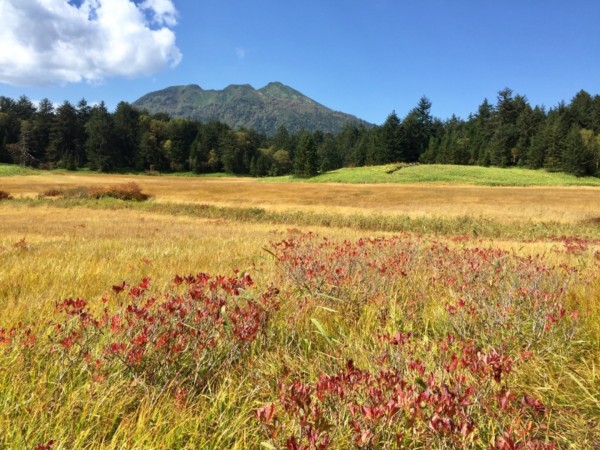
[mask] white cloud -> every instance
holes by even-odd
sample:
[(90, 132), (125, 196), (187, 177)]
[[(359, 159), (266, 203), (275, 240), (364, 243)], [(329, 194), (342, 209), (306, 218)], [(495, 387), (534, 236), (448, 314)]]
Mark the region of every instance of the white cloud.
[(0, 0), (0, 83), (19, 85), (37, 85), (60, 84), (84, 81), (95, 82), (114, 76), (135, 77), (148, 75), (168, 67), (175, 67), (181, 60), (181, 54), (175, 43), (175, 34), (171, 29), (176, 23), (177, 12), (171, 0), (137, 0), (137, 4), (131, 0)]
[(146, 0), (142, 3), (141, 7), (151, 13), (153, 20), (157, 23), (164, 24), (168, 26), (174, 26), (176, 23), (176, 16), (177, 14), (174, 6), (171, 0)]
[(245, 59), (246, 55), (246, 52), (244, 48), (239, 47), (235, 49), (235, 51), (237, 59), (241, 61), (241, 60)]

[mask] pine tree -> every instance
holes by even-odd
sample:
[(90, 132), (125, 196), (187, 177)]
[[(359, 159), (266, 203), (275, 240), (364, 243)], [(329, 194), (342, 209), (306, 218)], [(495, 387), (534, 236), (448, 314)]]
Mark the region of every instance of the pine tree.
[[(496, 120), (496, 113), (495, 109), (486, 98), (478, 108), (478, 112), (470, 119), (471, 127), (471, 157), (470, 164), (489, 165), (489, 145), (494, 134), (494, 123)], [(487, 159), (487, 164), (483, 164), (485, 159)]]
[(422, 153), (428, 149), (429, 141), (432, 136), (433, 119), (430, 112), (432, 104), (430, 100), (425, 96), (422, 96), (416, 108), (415, 107), (410, 115), (412, 115), (416, 121), (417, 127), (416, 125), (414, 133), (409, 140), (410, 144), (407, 148), (408, 154), (406, 155), (409, 162), (413, 162), (418, 161)]
[(135, 164), (137, 170), (163, 171), (168, 170), (169, 166), (164, 151), (164, 144), (166, 140), (166, 126), (169, 119), (164, 117), (155, 115), (151, 117), (147, 115), (142, 115), (139, 120), (140, 130), (138, 150)]
[(230, 128), (227, 125), (220, 122), (213, 121), (199, 126), (197, 135), (191, 146), (190, 153), (190, 169), (196, 173), (215, 172), (222, 170), (222, 164), (219, 144), (222, 135), (230, 132)]
[(57, 164), (72, 170), (82, 166), (86, 160), (83, 148), (84, 143), (80, 141), (83, 132), (80, 128), (80, 122), (77, 111), (73, 105), (66, 101), (58, 107), (55, 114), (49, 147), (46, 153), (46, 161), (51, 165)]
[(47, 99), (42, 99), (39, 104), (36, 112), (31, 119), (32, 125), (31, 131), (32, 135), (31, 140), (31, 154), (36, 166), (44, 160), (44, 159), (50, 143), (52, 130), (54, 121), (54, 105)]
[(135, 165), (137, 151), (140, 138), (140, 127), (139, 123), (140, 113), (127, 102), (120, 102), (117, 107), (113, 115), (114, 128), (115, 132), (115, 145), (117, 146), (118, 162), (119, 166), (124, 167), (133, 168)]
[(594, 156), (591, 150), (586, 147), (582, 136), (581, 129), (576, 125), (572, 125), (565, 138), (564, 145), (562, 166), (564, 171), (579, 177), (591, 175), (595, 172), (594, 161)]
[(9, 118), (8, 114), (0, 111), (0, 163), (7, 163), (11, 162), (11, 158), (6, 149), (8, 138), (8, 129), (7, 125)]
[(565, 146), (565, 139), (568, 132), (568, 123), (566, 115), (566, 109), (564, 104), (560, 104), (555, 110), (550, 111), (546, 126), (545, 135), (546, 146), (544, 160), (544, 168), (549, 171), (556, 172), (563, 170), (563, 150)]
[(298, 142), (296, 154), (294, 162), (294, 176), (302, 178), (308, 178), (317, 175), (319, 163), (318, 160), (317, 147), (312, 134), (307, 132), (302, 132)]
[(176, 171), (189, 170), (189, 163), (191, 146), (197, 135), (198, 130), (196, 124), (189, 120), (182, 118), (172, 118), (167, 127), (167, 136), (170, 148), (166, 154), (172, 170)]
[(567, 109), (567, 112), (571, 121), (571, 124), (575, 124), (581, 128), (592, 129), (593, 123), (593, 114), (594, 102), (592, 96), (584, 90), (580, 90), (573, 98)]
[(505, 88), (498, 93), (498, 102), (496, 108), (497, 113), (495, 123), (495, 130), (489, 148), (492, 165), (504, 167), (514, 165), (518, 162), (517, 145), (519, 138), (519, 131), (517, 124), (520, 115), (527, 109), (528, 105), (525, 97), (519, 95), (512, 97), (513, 92), (510, 88)]
[(331, 134), (327, 134), (324, 139), (322, 143), (318, 147), (318, 151), (320, 162), (320, 171), (325, 172), (339, 168), (343, 165), (340, 157), (336, 143), (335, 137)]
[(92, 108), (91, 114), (86, 126), (88, 137), (86, 144), (87, 156), (91, 170), (108, 171), (114, 169), (117, 165), (116, 139), (112, 117), (108, 112), (105, 105), (102, 101), (98, 106)]
[(394, 110), (387, 118), (385, 122), (379, 130), (379, 144), (376, 148), (371, 148), (367, 155), (367, 164), (383, 164), (394, 161), (395, 162), (406, 160), (406, 152), (402, 145), (401, 136), (401, 122)]

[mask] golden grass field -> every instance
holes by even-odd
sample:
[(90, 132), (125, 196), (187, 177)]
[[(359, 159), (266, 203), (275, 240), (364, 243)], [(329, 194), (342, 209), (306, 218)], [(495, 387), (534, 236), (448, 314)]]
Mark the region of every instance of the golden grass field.
[[(510, 376), (510, 389), (519, 395), (525, 392), (543, 400), (550, 413), (531, 419), (535, 433), (516, 440), (515, 448), (526, 448), (527, 438), (561, 448), (600, 449), (600, 287), (600, 224), (588, 225), (600, 217), (600, 187), (488, 187), (461, 185), (372, 185), (281, 183), (234, 178), (192, 178), (159, 176), (64, 174), (0, 177), (0, 188), (17, 199), (0, 202), (0, 329), (8, 330), (19, 321), (29, 325), (43, 342), (56, 318), (54, 303), (69, 297), (93, 300), (112, 295), (111, 287), (125, 281), (133, 284), (147, 276), (158, 293), (168, 290), (173, 276), (200, 273), (232, 275), (234, 269), (250, 272), (260, 291), (273, 281), (282, 289), (281, 307), (261, 340), (252, 344), (241, 363), (218, 373), (218, 382), (205, 386), (182, 405), (166, 386), (154, 386), (142, 377), (131, 377), (125, 369), (111, 373), (107, 384), (93, 384), (76, 364), (54, 360), (55, 356), (35, 347), (30, 353), (18, 348), (0, 349), (0, 448), (102, 449), (185, 448), (287, 448), (283, 434), (297, 429), (293, 417), (281, 415), (283, 431), (275, 438), (255, 418), (257, 409), (278, 399), (276, 381), (295, 374), (306, 382), (317, 380), (322, 372), (333, 373), (350, 358), (375, 371), (378, 365), (371, 356), (376, 332), (395, 332), (402, 319), (385, 319), (379, 331), (374, 322), (382, 303), (367, 304), (358, 317), (328, 312), (337, 308), (312, 292), (299, 289), (276, 265), (268, 244), (309, 232), (337, 241), (355, 241), (362, 237), (390, 237), (394, 234), (375, 230), (237, 221), (228, 217), (207, 218), (123, 208), (54, 205), (51, 198), (32, 205), (21, 198), (34, 198), (48, 189), (136, 182), (160, 204), (205, 204), (236, 208), (257, 207), (270, 211), (323, 212), (333, 215), (403, 215), (443, 220), (464, 216), (496, 222), (507, 230), (507, 238), (414, 235), (414, 241), (438, 241), (457, 251), (472, 248), (501, 249), (509, 252), (506, 258), (536, 256), (550, 265), (565, 264), (577, 268), (579, 275), (569, 284), (564, 301), (581, 312), (581, 322), (572, 343), (544, 343), (529, 365), (518, 366)], [(573, 251), (569, 240), (557, 238), (521, 239), (508, 233), (514, 224), (559, 223), (571, 229), (587, 222), (585, 241)], [(441, 302), (455, 295), (441, 287), (432, 294), (418, 321), (407, 325), (418, 335), (431, 340), (448, 327)], [(467, 442), (463, 448), (489, 448), (504, 450), (502, 429), (509, 422), (500, 420), (478, 427), (480, 438)], [(375, 297), (419, 296), (418, 285), (427, 290), (427, 263), (416, 259), (420, 271), (411, 279), (415, 284), (388, 289)], [(361, 445), (341, 426), (329, 448), (397, 448), (390, 442), (372, 440)], [(405, 441), (406, 448), (454, 448), (452, 442), (415, 430), (414, 439)], [(293, 311), (300, 297), (317, 307), (297, 314)], [(61, 380), (67, 366), (74, 372), (68, 383)], [(409, 242), (414, 234), (402, 234)]]
[(342, 213), (377, 213), (400, 214), (412, 216), (483, 216), (502, 221), (554, 221), (571, 223), (600, 217), (600, 187), (495, 187), (449, 184), (445, 185), (409, 184), (380, 184), (288, 183), (266, 182), (250, 178), (198, 178), (169, 176), (99, 175), (50, 173), (52, 174), (2, 178), (1, 188), (18, 196), (35, 196), (50, 188), (63, 188), (124, 183), (132, 181), (139, 182), (145, 191), (154, 195), (157, 202), (196, 203), (211, 204), (223, 206), (253, 206), (276, 210), (331, 211)]

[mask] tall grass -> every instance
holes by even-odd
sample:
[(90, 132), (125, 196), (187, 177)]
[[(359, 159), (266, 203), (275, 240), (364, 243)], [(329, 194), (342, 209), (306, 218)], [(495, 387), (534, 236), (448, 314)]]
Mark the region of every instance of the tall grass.
[(188, 178), (167, 176), (153, 177), (126, 175), (93, 175), (78, 173), (49, 173), (27, 177), (0, 177), (0, 189), (11, 193), (15, 198), (34, 197), (48, 191), (67, 191), (83, 186), (87, 189), (133, 182), (143, 187), (143, 191), (154, 196), (159, 203), (170, 203), (205, 204), (219, 207), (250, 208), (261, 208), (269, 211), (345, 215), (396, 215), (414, 218), (423, 217), (458, 217), (465, 216), (490, 218), (500, 222), (552, 222), (571, 223), (600, 217), (600, 204), (597, 200), (597, 187), (497, 187), (431, 183), (413, 184), (380, 183), (376, 185), (341, 183), (324, 185), (317, 183), (296, 183), (262, 182), (248, 178)]
[(464, 235), (473, 238), (480, 238), (533, 240), (545, 238), (565, 238), (570, 237), (597, 238), (600, 233), (599, 223), (595, 220), (585, 220), (575, 223), (529, 221), (507, 222), (485, 217), (464, 216), (454, 217), (433, 216), (411, 217), (406, 215), (376, 214), (342, 214), (333, 212), (279, 211), (254, 207), (222, 207), (208, 204), (164, 203), (150, 202), (132, 203), (108, 196), (97, 201), (73, 197), (62, 199), (20, 199), (12, 201), (12, 205), (23, 208), (53, 207), (70, 209), (77, 208), (85, 208), (97, 210), (134, 210), (166, 215), (228, 220), (261, 224), (282, 224), (290, 226), (344, 228), (374, 232), (410, 232), (451, 236)]
[(462, 448), (503, 450), (510, 448), (596, 448), (600, 443), (598, 428), (600, 344), (600, 230), (594, 221), (566, 223), (507, 222), (470, 216), (411, 218), (405, 216), (282, 211), (253, 207), (223, 207), (196, 203), (134, 202), (110, 198), (59, 199), (16, 198), (0, 204), (0, 448), (103, 449), (138, 448), (361, 448)]

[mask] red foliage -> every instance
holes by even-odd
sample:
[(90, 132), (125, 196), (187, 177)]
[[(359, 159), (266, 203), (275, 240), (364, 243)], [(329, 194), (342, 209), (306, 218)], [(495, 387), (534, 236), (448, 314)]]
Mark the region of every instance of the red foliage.
[[(167, 384), (176, 379), (178, 398), (183, 398), (190, 388), (200, 388), (219, 367), (234, 358), (239, 358), (243, 351), (265, 328), (271, 311), (276, 308), (278, 290), (272, 286), (256, 298), (249, 296), (241, 297), (242, 292), (251, 289), (254, 283), (248, 273), (233, 277), (216, 276), (201, 273), (184, 277), (175, 276), (171, 290), (159, 296), (150, 295), (150, 279), (145, 278), (137, 284), (131, 286), (124, 282), (112, 287), (115, 297), (113, 302), (103, 298), (95, 308), (102, 306), (101, 315), (93, 315), (89, 303), (82, 299), (67, 299), (56, 304), (57, 312), (66, 316), (67, 320), (56, 324), (53, 340), (59, 345), (54, 348), (70, 360), (86, 365), (96, 379), (103, 379), (113, 365), (124, 365), (133, 375), (144, 377), (149, 383)], [(0, 338), (7, 339), (3, 331)], [(102, 347), (101, 342), (109, 342)], [(110, 311), (107, 305), (113, 305)]]
[[(322, 373), (315, 382), (305, 382), (287, 372), (279, 383), (279, 400), (259, 409), (256, 416), (267, 428), (271, 439), (291, 449), (328, 448), (337, 427), (349, 427), (358, 448), (377, 448), (395, 443), (398, 448), (482, 448), (493, 442), (490, 450), (517, 449), (552, 449), (555, 445), (540, 438), (548, 407), (527, 392), (515, 393), (508, 386), (516, 364), (525, 364), (537, 349), (558, 339), (569, 339), (576, 327), (577, 311), (567, 312), (564, 304), (566, 282), (577, 273), (569, 267), (548, 267), (540, 257), (522, 257), (500, 249), (468, 248), (451, 248), (440, 242), (426, 243), (414, 236), (337, 242), (301, 234), (272, 245), (273, 252), (282, 271), (283, 280), (304, 291), (302, 298), (335, 299), (335, 308), (352, 321), (360, 316), (362, 306), (373, 303), (382, 309), (380, 326), (389, 328), (384, 311), (391, 299), (406, 297), (405, 285), (415, 297), (402, 304), (406, 323), (423, 322), (421, 300), (428, 295), (445, 300), (446, 319), (451, 332), (444, 337), (422, 336), (423, 330), (386, 332), (375, 337), (373, 344), (380, 346), (376, 370), (361, 370), (351, 360), (335, 374)], [(491, 417), (499, 428), (490, 430), (487, 423)], [(284, 429), (297, 431), (286, 436), (281, 436)], [(459, 235), (454, 242), (466, 241)]]
[(54, 445), (54, 441), (52, 440), (50, 440), (45, 443), (46, 444), (38, 443), (35, 449), (36, 450), (51, 450), (52, 446)]

